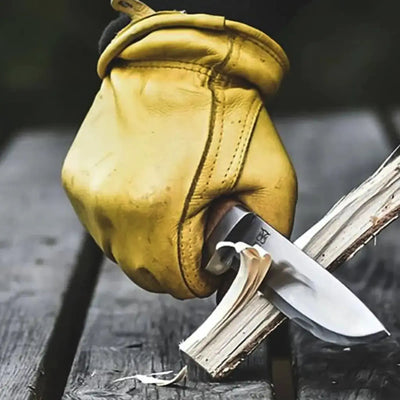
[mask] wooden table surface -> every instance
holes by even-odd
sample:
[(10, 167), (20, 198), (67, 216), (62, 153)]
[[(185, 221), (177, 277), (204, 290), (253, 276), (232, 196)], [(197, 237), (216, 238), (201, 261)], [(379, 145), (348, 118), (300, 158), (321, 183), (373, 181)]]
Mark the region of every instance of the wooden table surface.
[[(113, 380), (124, 376), (172, 369), (176, 372), (183, 365), (177, 345), (200, 325), (214, 307), (215, 299), (179, 301), (165, 295), (150, 294), (133, 285), (115, 265), (102, 259), (101, 253), (81, 228), (60, 186), (59, 177), (62, 161), (73, 138), (72, 132), (42, 131), (25, 131), (15, 137), (0, 154), (0, 263), (2, 274), (0, 282), (0, 399), (79, 399), (83, 400), (116, 399), (271, 399), (284, 400), (280, 390), (275, 390), (272, 369), (280, 339), (286, 337), (283, 328), (274, 333), (273, 340), (264, 344), (234, 376), (223, 383), (194, 381), (187, 381), (184, 387), (155, 388), (131, 380), (112, 385)], [(376, 244), (370, 244), (335, 274), (364, 301), (393, 334), (389, 339), (368, 345), (345, 348), (324, 343), (296, 326), (290, 326), (289, 335), (295, 393), (285, 399), (295, 398), (303, 400), (328, 399), (364, 400), (369, 399), (396, 400), (400, 398), (400, 249), (399, 242), (400, 224), (395, 222), (378, 237)], [(400, 120), (399, 113), (384, 114), (365, 109), (318, 114), (274, 117), (275, 122), (297, 170), (299, 183), (299, 198), (293, 239), (298, 236), (320, 218), (339, 198), (372, 173), (393, 149)]]

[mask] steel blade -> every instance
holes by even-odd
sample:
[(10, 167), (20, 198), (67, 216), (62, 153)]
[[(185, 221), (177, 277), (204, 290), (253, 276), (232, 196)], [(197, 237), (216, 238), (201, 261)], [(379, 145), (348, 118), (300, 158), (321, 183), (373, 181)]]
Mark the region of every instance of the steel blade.
[[(260, 290), (272, 304), (297, 324), (308, 330), (315, 336), (326, 341), (346, 346), (367, 342), (388, 336), (388, 331), (362, 301), (355, 296), (347, 287), (321, 266), (259, 217), (240, 208), (235, 207), (230, 214), (226, 214), (218, 228), (211, 236), (209, 242), (211, 247), (219, 240), (242, 241), (252, 245), (257, 244), (271, 254), (273, 262), (272, 266)], [(238, 262), (237, 256), (231, 251), (225, 250), (220, 256), (228, 268), (237, 266)], [(213, 273), (221, 273), (225, 271), (221, 270)]]

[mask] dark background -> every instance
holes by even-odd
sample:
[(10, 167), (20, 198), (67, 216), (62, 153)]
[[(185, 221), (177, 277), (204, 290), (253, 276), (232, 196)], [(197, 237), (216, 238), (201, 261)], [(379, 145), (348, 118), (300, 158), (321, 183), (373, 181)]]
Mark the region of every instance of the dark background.
[[(96, 74), (97, 42), (104, 26), (117, 15), (111, 8), (108, 0), (84, 1), (73, 0), (43, 1), (20, 0), (0, 2), (0, 51), (1, 63), (0, 86), (0, 138), (23, 128), (63, 125), (77, 127), (83, 119), (100, 84)], [(317, 112), (321, 110), (337, 108), (341, 109), (365, 107), (393, 107), (400, 103), (400, 54), (399, 50), (400, 28), (400, 2), (393, 0), (370, 1), (350, 0), (345, 1), (315, 0), (304, 6), (283, 30), (272, 35), (285, 49), (291, 61), (291, 71), (284, 82), (281, 91), (271, 106), (272, 111), (280, 113)], [(229, 2), (231, 13), (238, 16), (245, 15), (255, 19), (259, 28), (264, 28), (268, 32), (268, 8), (261, 10), (259, 5), (262, 1), (236, 1)], [(162, 9), (165, 1), (147, 1), (152, 7)], [(199, 9), (206, 3), (198, 0), (196, 4)]]

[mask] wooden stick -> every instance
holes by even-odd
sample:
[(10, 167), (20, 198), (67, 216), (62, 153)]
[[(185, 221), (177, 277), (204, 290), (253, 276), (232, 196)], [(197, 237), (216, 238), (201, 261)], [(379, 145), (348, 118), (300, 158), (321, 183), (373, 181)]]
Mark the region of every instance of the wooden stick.
[[(396, 157), (397, 149), (374, 174), (346, 196), (341, 199), (320, 221), (295, 241), (296, 245), (322, 265), (329, 270), (333, 270), (350, 258), (385, 227), (399, 216), (400, 210), (400, 156)], [(218, 331), (212, 338), (206, 337), (198, 341), (193, 341), (190, 337), (180, 345), (181, 350), (213, 378), (220, 379), (226, 376), (248, 356), (286, 317), (275, 308), (262, 294), (262, 284), (260, 289), (236, 315), (234, 319), (226, 326)]]

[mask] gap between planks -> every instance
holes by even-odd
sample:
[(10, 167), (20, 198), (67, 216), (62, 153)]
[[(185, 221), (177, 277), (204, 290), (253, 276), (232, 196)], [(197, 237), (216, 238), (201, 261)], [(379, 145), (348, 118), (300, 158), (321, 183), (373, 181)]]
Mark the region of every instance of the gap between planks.
[(63, 303), (55, 324), (43, 358), (41, 362), (34, 387), (30, 387), (31, 394), (30, 399), (35, 400), (39, 399), (46, 400), (56, 400), (61, 398), (66, 384), (84, 327), (86, 317), (97, 282), (103, 257), (100, 250), (89, 235), (85, 234), (83, 238), (82, 245), (69, 283), (63, 299)]

